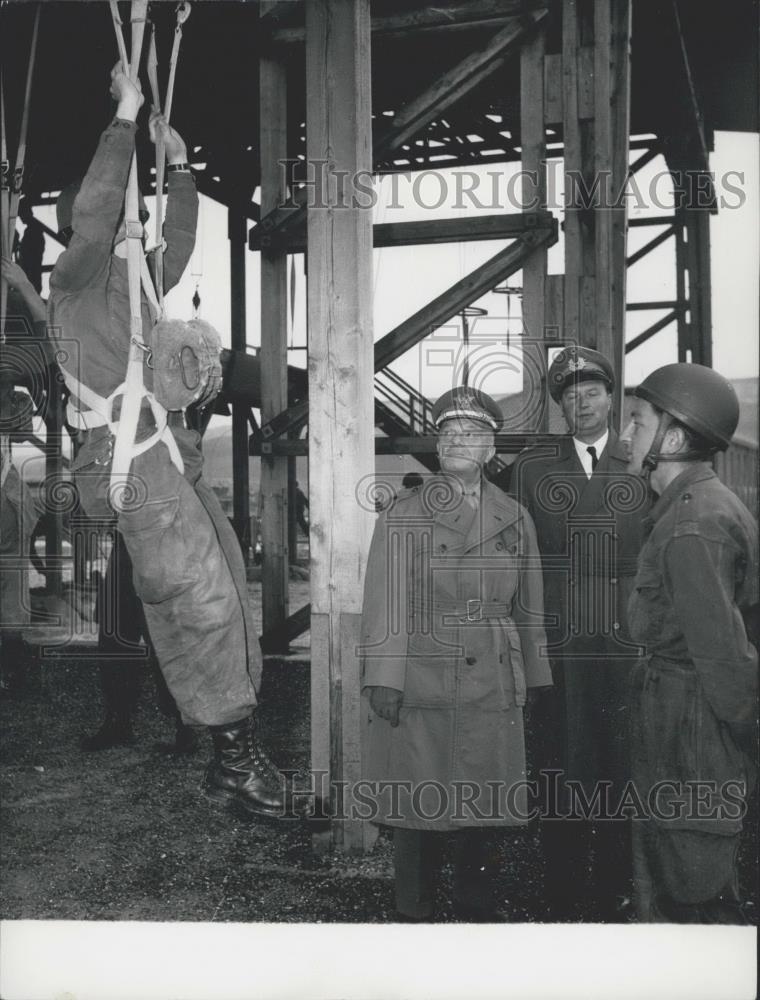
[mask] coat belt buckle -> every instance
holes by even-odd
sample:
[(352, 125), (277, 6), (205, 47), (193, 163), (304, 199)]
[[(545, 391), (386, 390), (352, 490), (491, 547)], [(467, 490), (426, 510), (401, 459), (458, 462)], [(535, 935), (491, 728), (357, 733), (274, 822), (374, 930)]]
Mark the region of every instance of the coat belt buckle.
[(467, 607), (466, 616), (464, 616), (459, 620), (470, 622), (477, 622), (482, 621), (483, 617), (482, 610), (482, 603), (480, 599), (467, 599)]

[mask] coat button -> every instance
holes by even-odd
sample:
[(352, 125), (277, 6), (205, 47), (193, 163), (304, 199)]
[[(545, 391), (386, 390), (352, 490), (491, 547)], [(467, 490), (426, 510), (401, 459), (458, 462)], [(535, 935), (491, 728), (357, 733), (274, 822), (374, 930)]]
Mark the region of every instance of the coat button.
[(477, 663), (477, 658), (473, 656), (468, 656), (465, 661), (467, 665), (471, 666)]
[(617, 585), (618, 583), (618, 579), (617, 577), (613, 577), (610, 579), (610, 583), (613, 585)]
[(446, 552), (447, 548), (446, 544), (440, 544), (438, 550), (440, 552)]
[(620, 628), (621, 627), (619, 622), (614, 622), (613, 625), (613, 629), (615, 630), (619, 630)]
[(503, 543), (501, 541), (497, 541), (495, 545), (495, 549), (498, 551), (503, 551), (505, 547)]

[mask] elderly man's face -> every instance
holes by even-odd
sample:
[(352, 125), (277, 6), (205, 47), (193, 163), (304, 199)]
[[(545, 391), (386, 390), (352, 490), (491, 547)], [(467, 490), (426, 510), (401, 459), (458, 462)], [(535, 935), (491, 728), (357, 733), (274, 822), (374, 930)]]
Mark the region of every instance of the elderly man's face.
[(445, 473), (469, 479), (480, 472), (485, 464), (489, 462), (495, 453), (494, 440), (494, 433), (486, 424), (468, 417), (453, 417), (444, 421), (439, 430), (437, 448), (441, 469)]

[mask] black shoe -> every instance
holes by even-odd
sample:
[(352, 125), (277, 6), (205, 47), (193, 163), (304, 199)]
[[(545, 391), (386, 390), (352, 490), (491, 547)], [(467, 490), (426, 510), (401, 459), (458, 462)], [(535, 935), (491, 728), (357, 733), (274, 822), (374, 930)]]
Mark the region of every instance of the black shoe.
[(129, 719), (109, 714), (98, 731), (90, 737), (83, 737), (80, 741), (80, 748), (85, 752), (96, 752), (120, 746), (132, 746), (137, 742)]
[(276, 818), (285, 814), (286, 808), (285, 782), (283, 777), (256, 739), (254, 719), (252, 715), (233, 724), (210, 727), (214, 751), (214, 756), (206, 771), (203, 790), (207, 798), (218, 803), (234, 803), (253, 816)]

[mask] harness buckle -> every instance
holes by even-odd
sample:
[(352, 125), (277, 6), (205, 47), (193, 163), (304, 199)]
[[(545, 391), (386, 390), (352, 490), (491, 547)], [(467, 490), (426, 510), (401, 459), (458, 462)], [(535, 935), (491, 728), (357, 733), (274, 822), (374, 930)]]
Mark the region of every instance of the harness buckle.
[(125, 220), (125, 230), (127, 238), (133, 238), (142, 240), (144, 235), (144, 227), (142, 222), (133, 220)]
[(467, 599), (467, 608), (466, 615), (461, 618), (460, 621), (474, 622), (483, 621), (482, 607), (482, 603), (480, 599)]

